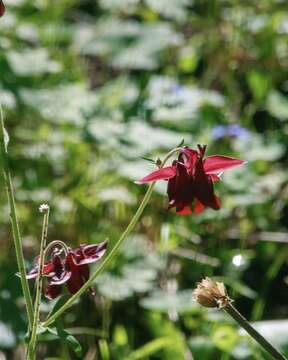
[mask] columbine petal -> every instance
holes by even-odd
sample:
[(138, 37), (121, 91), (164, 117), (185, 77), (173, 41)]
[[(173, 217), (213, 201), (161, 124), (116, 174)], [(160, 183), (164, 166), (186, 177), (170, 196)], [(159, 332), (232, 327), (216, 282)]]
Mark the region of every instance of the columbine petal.
[(204, 171), (205, 169), (206, 174), (218, 174), (226, 170), (234, 168), (242, 165), (246, 163), (247, 162), (234, 158), (225, 156), (217, 155), (213, 155), (206, 158), (205, 158), (203, 162), (204, 166)]
[[(44, 290), (45, 296), (49, 299), (53, 299), (61, 294), (64, 284), (72, 294), (76, 293), (89, 279), (89, 268), (87, 264), (99, 260), (104, 255), (107, 248), (107, 241), (97, 244), (83, 245), (75, 249), (68, 248), (68, 252), (66, 253), (64, 259), (62, 252), (55, 248), (51, 255), (51, 260), (45, 263), (43, 270), (43, 274), (46, 275), (46, 281), (48, 284)], [(35, 265), (34, 267), (27, 276), (28, 279), (36, 279), (39, 272), (39, 256), (35, 260)], [(91, 292), (93, 292), (91, 288)]]
[[(50, 274), (54, 272), (54, 265), (50, 261), (45, 264), (44, 263), (43, 271), (43, 275), (49, 276)], [(34, 267), (26, 276), (27, 279), (33, 279), (37, 278), (39, 271), (39, 267), (38, 265)]]
[(84, 265), (78, 266), (78, 269), (81, 276), (85, 281), (85, 282), (89, 279), (90, 273), (89, 268), (86, 264)]
[(60, 295), (62, 290), (62, 287), (57, 285), (50, 285), (46, 287), (45, 292), (45, 297), (51, 300), (54, 299)]
[(76, 261), (76, 257), (73, 251), (71, 250), (70, 250), (66, 258), (65, 268), (71, 272), (71, 275), (67, 282), (67, 287), (70, 293), (74, 294), (75, 293), (81, 288), (86, 281), (86, 278), (83, 276), (81, 271), (79, 271), (79, 268), (84, 266), (88, 268), (88, 265), (78, 265)]
[(84, 285), (85, 281), (78, 273), (75, 273), (70, 279), (67, 283), (67, 287), (70, 293), (73, 294), (74, 294)]
[(176, 167), (172, 166), (169, 166), (155, 171), (149, 174), (140, 180), (135, 182), (138, 184), (142, 184), (156, 181), (161, 180), (166, 180), (172, 178), (176, 175)]
[(182, 163), (178, 161), (176, 165), (177, 172), (175, 177), (171, 178), (168, 182), (167, 190), (169, 201), (169, 209), (175, 207), (176, 207), (176, 212), (179, 213), (187, 206), (189, 207), (193, 200), (194, 195), (193, 188), (193, 184), (191, 176), (189, 176), (186, 166)]
[(67, 282), (71, 277), (71, 271), (67, 271), (65, 270), (58, 276), (54, 275), (53, 277), (48, 280), (50, 285), (61, 285)]
[(46, 262), (48, 263), (44, 264), (43, 271), (43, 275), (48, 275), (54, 272), (54, 266), (52, 262)]
[(214, 193), (213, 184), (213, 182), (210, 176), (206, 174), (203, 167), (203, 163), (201, 158), (199, 158), (195, 166), (195, 176), (194, 181), (195, 195), (198, 200), (205, 206), (211, 207), (212, 209), (217, 210), (220, 208), (220, 203)]
[(221, 176), (219, 176), (223, 173), (216, 175), (215, 174), (211, 174), (210, 177), (213, 182), (217, 182), (221, 180)]
[(88, 264), (99, 260), (105, 254), (107, 247), (107, 241), (98, 244), (88, 245), (84, 245), (86, 246), (81, 245), (80, 248), (76, 249), (76, 254), (77, 260), (77, 264), (80, 265)]
[(204, 212), (205, 207), (198, 199), (197, 201), (196, 199), (194, 208), (193, 212), (196, 214), (198, 214), (202, 212), (203, 210)]
[(176, 213), (180, 215), (189, 215), (193, 213), (193, 212), (190, 206), (186, 206), (180, 210), (176, 210)]
[[(26, 276), (27, 279), (36, 279), (38, 275), (39, 269), (39, 267), (34, 267)], [(20, 273), (15, 274), (20, 277)]]
[(190, 172), (192, 174), (194, 168), (197, 160), (198, 159), (198, 155), (197, 151), (187, 147), (184, 147), (181, 154), (180, 155), (178, 160), (182, 161), (182, 154), (183, 154), (187, 156), (183, 158), (183, 161), (189, 173)]

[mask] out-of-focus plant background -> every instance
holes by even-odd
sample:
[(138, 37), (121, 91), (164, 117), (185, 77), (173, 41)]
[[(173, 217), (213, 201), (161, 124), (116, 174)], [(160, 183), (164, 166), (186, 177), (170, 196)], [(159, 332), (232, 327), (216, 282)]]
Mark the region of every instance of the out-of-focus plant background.
[[(221, 312), (204, 310), (192, 302), (191, 291), (204, 275), (214, 276), (226, 283), (237, 307), (276, 345), (288, 353), (288, 234), (288, 189), (287, 158), (288, 124), (288, 27), (287, 2), (283, 0), (240, 1), (186, 0), (6, 0), (7, 12), (0, 22), (0, 95), (10, 136), (9, 151), (28, 270), (38, 252), (42, 218), (37, 209), (42, 202), (48, 202), (52, 209), (48, 239), (60, 239), (71, 245), (99, 242), (107, 238), (112, 245), (128, 223), (146, 190), (132, 182), (153, 169), (153, 165), (140, 158), (162, 156), (184, 138), (187, 145), (208, 144), (208, 152), (234, 156), (250, 161), (245, 167), (227, 173), (216, 187), (224, 205), (220, 211), (209, 210), (198, 216), (180, 217), (166, 211), (165, 182), (157, 187), (136, 231), (126, 243), (117, 259), (95, 284), (96, 297), (86, 294), (62, 319), (63, 324), (82, 344), (82, 359), (120, 360), (125, 359), (201, 360), (268, 359), (264, 353)], [(6, 196), (1, 177), (0, 243), (0, 359), (21, 359), (21, 343), (25, 334), (26, 321), (13, 249)], [(38, 359), (77, 359), (70, 346), (49, 334), (44, 336)], [(48, 312), (53, 304), (46, 302), (42, 313)]]

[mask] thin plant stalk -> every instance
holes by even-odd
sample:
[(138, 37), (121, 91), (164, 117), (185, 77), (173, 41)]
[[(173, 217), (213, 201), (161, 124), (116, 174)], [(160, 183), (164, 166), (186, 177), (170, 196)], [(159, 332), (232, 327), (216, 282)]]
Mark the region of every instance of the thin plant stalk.
[(1, 124), (0, 128), (2, 165), (4, 177), (4, 181), (6, 189), (10, 211), (10, 217), (12, 229), (13, 238), (15, 249), (18, 269), (20, 274), (21, 284), (25, 302), (29, 326), (30, 330), (32, 328), (33, 318), (33, 308), (31, 296), (28, 283), (26, 276), (25, 263), (23, 251), (22, 246), (22, 241), (18, 223), (12, 180), (9, 166), (8, 157), (7, 145), (5, 142), (5, 133), (4, 120), (2, 108), (0, 103), (0, 114)]
[(265, 338), (253, 327), (252, 326), (238, 311), (232, 304), (231, 302), (228, 302), (226, 306), (223, 309), (244, 329), (251, 335), (258, 344), (264, 349), (276, 360), (287, 360), (287, 358), (282, 354)]
[(28, 347), (27, 356), (27, 360), (34, 360), (35, 358), (36, 343), (37, 337), (37, 332), (39, 321), (41, 298), (43, 279), (43, 272), (45, 257), (45, 251), (47, 239), (49, 219), (49, 206), (45, 205), (41, 205), (44, 207), (43, 211), (44, 213), (42, 231), (41, 242), (40, 247), (39, 266), (39, 270), (36, 285), (36, 294), (34, 306), (34, 310), (33, 323), (31, 333), (30, 341)]
[(247, 331), (250, 336), (265, 350), (276, 360), (288, 360), (283, 354), (282, 354), (266, 339), (244, 318), (232, 304), (233, 300), (229, 297), (226, 289), (224, 283), (220, 282), (214, 282), (210, 277), (205, 277), (202, 281), (198, 283), (196, 288), (193, 293), (195, 300), (201, 305), (205, 307), (222, 309), (232, 317), (243, 329)]
[[(144, 210), (151, 196), (155, 183), (153, 181), (149, 186), (147, 191), (142, 201), (132, 219), (108, 255), (104, 260), (99, 266), (89, 279), (77, 292), (68, 299), (66, 303), (46, 320), (46, 321), (41, 325), (45, 327), (50, 325), (76, 301), (93, 283), (97, 276), (101, 274), (107, 267), (109, 265), (116, 255), (118, 250), (128, 235), (132, 232)], [(177, 147), (169, 152), (159, 166), (159, 168), (162, 168), (171, 156), (181, 150), (181, 149)]]

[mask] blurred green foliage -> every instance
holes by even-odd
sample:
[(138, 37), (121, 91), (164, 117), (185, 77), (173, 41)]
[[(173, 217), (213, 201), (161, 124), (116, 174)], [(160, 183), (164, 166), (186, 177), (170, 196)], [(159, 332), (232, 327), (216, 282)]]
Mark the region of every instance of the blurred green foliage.
[[(104, 273), (95, 284), (97, 294), (94, 298), (87, 294), (63, 317), (61, 327), (67, 329), (61, 340), (52, 333), (42, 333), (41, 340), (48, 342), (39, 349), (39, 359), (73, 359), (79, 352), (79, 340), (86, 360), (187, 359), (266, 359), (266, 355), (222, 313), (201, 309), (192, 300), (191, 290), (203, 276), (216, 276), (226, 282), (238, 308), (284, 351), (288, 349), (288, 297), (287, 257), (288, 253), (287, 155), (288, 127), (288, 22), (286, 1), (162, 0), (6, 0), (7, 12), (0, 20), (0, 99), (4, 106), (7, 129), (10, 135), (9, 152), (28, 270), (38, 252), (41, 221), (37, 208), (41, 202), (49, 202), (52, 209), (49, 239), (60, 239), (71, 245), (103, 241), (107, 237), (112, 245), (128, 223), (145, 191), (145, 187), (132, 183), (154, 167), (140, 157), (158, 158), (185, 138), (186, 145), (208, 144), (208, 152), (235, 156), (250, 161), (245, 167), (226, 174), (216, 188), (224, 207), (218, 212), (209, 210), (198, 216), (180, 217), (166, 211), (165, 184), (159, 184), (133, 236), (128, 240), (108, 272)], [(12, 244), (7, 203), (1, 179), (0, 328), (0, 349), (8, 359), (18, 359), (25, 332), (25, 317)], [(44, 303), (43, 313), (50, 311), (54, 303)]]

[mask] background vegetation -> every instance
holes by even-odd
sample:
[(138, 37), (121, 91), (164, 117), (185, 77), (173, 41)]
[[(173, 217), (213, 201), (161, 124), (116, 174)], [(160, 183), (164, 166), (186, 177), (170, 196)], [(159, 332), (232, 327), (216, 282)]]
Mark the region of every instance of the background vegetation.
[[(145, 191), (145, 187), (132, 183), (153, 169), (153, 165), (143, 160), (143, 156), (157, 158), (184, 139), (188, 145), (208, 144), (208, 152), (235, 156), (250, 161), (245, 167), (226, 174), (222, 182), (216, 185), (224, 206), (219, 212), (209, 210), (198, 216), (180, 217), (166, 211), (165, 183), (158, 185), (135, 233), (126, 243), (112, 267), (95, 283), (96, 297), (86, 294), (61, 320), (82, 345), (83, 359), (128, 359), (199, 360), (266, 359), (266, 355), (222, 313), (201, 308), (192, 301), (191, 291), (203, 276), (214, 276), (226, 283), (237, 307), (276, 345), (288, 354), (288, 235), (287, 171), (288, 109), (288, 31), (287, 2), (283, 0), (240, 1), (208, 0), (76, 0), (6, 0), (7, 12), (0, 22), (0, 97), (5, 109), (6, 123), (10, 136), (9, 150), (28, 270), (38, 252), (42, 218), (37, 209), (40, 203), (47, 202), (51, 205), (49, 240), (60, 239), (71, 245), (99, 242), (107, 238), (112, 245), (128, 223)], [(9, 222), (9, 215), (3, 181), (1, 177), (0, 225), (0, 339), (1, 359), (20, 359), (27, 320), (24, 312), (19, 279), (14, 275), (17, 270)], [(51, 335), (42, 336), (47, 343), (39, 347), (39, 359), (73, 359), (78, 357), (68, 345)], [(48, 312), (54, 304), (47, 302), (42, 311)]]

